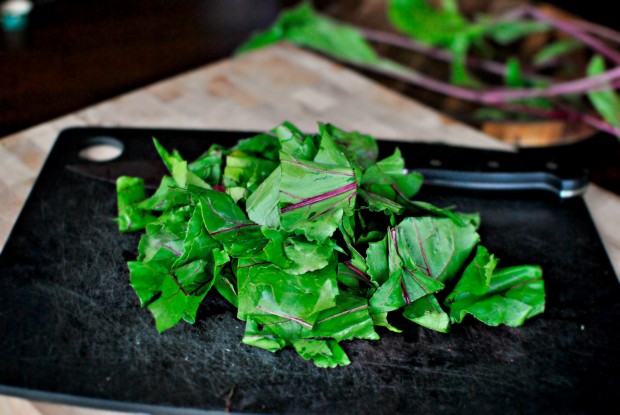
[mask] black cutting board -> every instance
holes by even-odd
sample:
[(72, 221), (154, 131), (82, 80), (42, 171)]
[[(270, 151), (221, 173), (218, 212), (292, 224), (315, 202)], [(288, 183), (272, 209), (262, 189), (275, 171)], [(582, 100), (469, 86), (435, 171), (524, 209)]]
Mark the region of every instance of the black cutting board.
[[(0, 393), (97, 407), (167, 413), (183, 408), (250, 413), (459, 413), (590, 413), (596, 408), (612, 408), (620, 404), (619, 377), (620, 286), (582, 198), (561, 201), (538, 194), (518, 196), (455, 194), (427, 192), (421, 195), (426, 200), (482, 213), (481, 241), (502, 260), (500, 266), (533, 263), (543, 266), (547, 292), (547, 311), (519, 328), (487, 327), (470, 318), (446, 335), (394, 318), (404, 330), (403, 335), (380, 330), (381, 341), (345, 341), (343, 345), (353, 364), (335, 369), (319, 369), (289, 349), (273, 354), (241, 343), (244, 323), (236, 319), (233, 308), (213, 294), (201, 308), (196, 325), (181, 324), (159, 336), (149, 312), (141, 308), (129, 284), (125, 262), (134, 258), (139, 234), (120, 235), (112, 219), (116, 213), (115, 187), (109, 183), (88, 179), (65, 169), (66, 165), (80, 161), (77, 154), (94, 136), (113, 136), (124, 144), (123, 160), (157, 159), (150, 137), (155, 136), (168, 148), (175, 147), (187, 158), (197, 157), (210, 143), (232, 144), (243, 133), (141, 129), (78, 129), (64, 130), (53, 149), (0, 258)], [(412, 154), (409, 145), (398, 144), (406, 159)], [(383, 142), (384, 155), (395, 145)]]

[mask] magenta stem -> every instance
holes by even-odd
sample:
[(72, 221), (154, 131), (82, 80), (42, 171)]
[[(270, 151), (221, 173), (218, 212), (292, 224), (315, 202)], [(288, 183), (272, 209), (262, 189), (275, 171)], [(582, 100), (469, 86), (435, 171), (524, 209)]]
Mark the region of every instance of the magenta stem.
[(344, 265), (357, 275), (362, 281), (372, 285), (371, 282), (370, 277), (365, 273), (355, 266), (349, 261), (345, 261), (347, 262), (344, 262)]
[(530, 115), (542, 118), (576, 122), (582, 122), (598, 130), (620, 137), (620, 129), (613, 127), (612, 125), (601, 119), (588, 114), (582, 114), (567, 106), (562, 106), (561, 110), (549, 110), (518, 105), (506, 104), (508, 105), (500, 105), (501, 109), (508, 111)]
[(353, 190), (357, 189), (357, 183), (353, 181), (353, 183), (323, 194), (309, 198), (305, 199), (298, 203), (290, 205), (280, 209), (280, 213), (284, 213), (310, 205), (330, 198), (347, 192)]
[[(444, 49), (433, 47), (408, 37), (389, 32), (361, 27), (355, 27), (366, 39), (372, 41), (398, 47), (415, 52), (420, 53), (435, 59), (446, 62), (450, 62), (454, 61), (454, 55), (449, 51)], [(478, 58), (469, 55), (466, 60), (467, 65), (499, 76), (505, 76), (507, 69), (506, 65), (498, 62)], [(522, 71), (523, 75), (533, 80), (540, 81), (549, 82), (550, 79), (530, 71)]]
[(535, 7), (529, 7), (525, 9), (530, 16), (540, 21), (545, 22), (550, 24), (559, 30), (581, 41), (590, 47), (595, 51), (608, 58), (620, 66), (620, 53), (611, 48), (601, 41), (593, 37), (589, 34), (578, 24), (565, 20), (558, 19), (542, 11)]

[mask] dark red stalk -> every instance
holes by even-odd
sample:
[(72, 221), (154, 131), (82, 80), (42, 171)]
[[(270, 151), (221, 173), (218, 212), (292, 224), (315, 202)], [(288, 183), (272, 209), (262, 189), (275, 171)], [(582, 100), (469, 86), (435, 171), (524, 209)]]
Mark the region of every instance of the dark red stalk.
[(259, 306), (256, 306), (256, 308), (268, 314), (269, 314), (284, 318), (288, 320), (293, 321), (297, 323), (310, 329), (312, 329), (313, 325), (307, 322), (300, 318), (280, 313), (265, 309)]
[[(450, 51), (428, 45), (405, 36), (389, 32), (361, 27), (355, 27), (367, 40), (398, 47), (415, 52), (420, 53), (435, 59), (446, 62), (452, 62), (455, 58)], [(498, 62), (482, 59), (476, 57), (468, 56), (466, 60), (466, 65), (500, 76), (505, 76), (507, 71), (506, 65)], [(533, 80), (549, 82), (551, 79), (529, 71), (522, 71), (522, 74)]]
[(358, 268), (353, 265), (350, 261), (346, 261), (345, 263), (344, 261), (344, 265), (356, 274), (359, 278), (359, 279), (368, 284), (372, 286), (372, 284), (369, 276)]
[(223, 233), (243, 228), (251, 226), (258, 226), (257, 224), (253, 223), (244, 223), (229, 228), (225, 228), (214, 232), (210, 232), (211, 237), (212, 236)]
[(555, 27), (559, 30), (583, 42), (597, 52), (613, 61), (620, 66), (620, 53), (609, 47), (604, 43), (588, 34), (580, 25), (571, 21), (558, 19), (542, 11), (535, 7), (528, 7), (526, 10), (527, 14), (540, 21), (548, 23)]
[(358, 183), (354, 182), (350, 184), (331, 191), (320, 195), (305, 199), (298, 203), (290, 205), (280, 209), (280, 213), (285, 213), (294, 210), (316, 203), (330, 198), (335, 196), (340, 195), (357, 188), (357, 184)]
[(526, 114), (542, 118), (569, 121), (578, 121), (588, 125), (598, 130), (620, 137), (620, 129), (613, 127), (612, 125), (601, 119), (591, 115), (578, 112), (567, 106), (563, 106), (559, 109), (554, 110), (550, 110), (539, 108), (534, 108), (521, 105), (509, 104), (499, 105), (501, 109), (517, 113)]

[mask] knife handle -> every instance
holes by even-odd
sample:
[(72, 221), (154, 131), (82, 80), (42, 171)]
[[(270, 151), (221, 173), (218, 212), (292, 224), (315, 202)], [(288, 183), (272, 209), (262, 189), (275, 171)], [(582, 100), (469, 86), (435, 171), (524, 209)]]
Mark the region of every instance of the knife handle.
[(468, 190), (513, 192), (538, 190), (554, 192), (562, 199), (578, 196), (584, 193), (587, 188), (588, 182), (586, 173), (580, 177), (561, 177), (552, 173), (539, 171), (529, 172), (512, 172), (508, 173), (496, 172), (481, 172), (422, 168), (414, 170), (424, 175), (424, 186), (433, 186)]
[[(438, 144), (414, 143), (399, 143), (392, 146), (400, 148), (409, 169), (423, 174), (425, 186), (440, 187), (488, 192), (510, 192), (543, 191), (554, 193), (562, 199), (578, 196), (584, 193), (588, 184), (588, 170), (579, 157), (579, 147), (571, 146), (564, 146), (524, 149), (514, 152), (487, 150)], [(382, 157), (394, 149), (382, 148)]]

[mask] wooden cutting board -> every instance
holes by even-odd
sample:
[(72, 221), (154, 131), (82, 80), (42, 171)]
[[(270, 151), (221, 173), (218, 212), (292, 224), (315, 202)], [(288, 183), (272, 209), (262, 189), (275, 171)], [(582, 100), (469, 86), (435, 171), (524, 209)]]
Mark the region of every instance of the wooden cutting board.
[[(308, 130), (313, 130), (316, 120), (331, 122), (346, 129), (356, 129), (382, 137), (405, 140), (441, 141), (488, 148), (507, 148), (502, 144), (465, 126), (455, 123), (419, 104), (403, 97), (354, 73), (317, 56), (290, 46), (280, 45), (252, 54), (214, 64), (97, 105), (12, 136), (0, 142), (0, 245), (4, 242), (59, 131), (66, 127), (78, 125), (190, 128), (244, 130), (267, 130), (283, 120), (289, 120)], [(619, 270), (620, 230), (615, 215), (620, 207), (620, 200), (596, 187), (588, 192), (586, 199), (613, 261)], [(54, 409), (47, 409), (18, 401), (33, 409), (33, 413), (53, 413)], [(9, 398), (0, 400), (0, 409), (17, 402)]]

